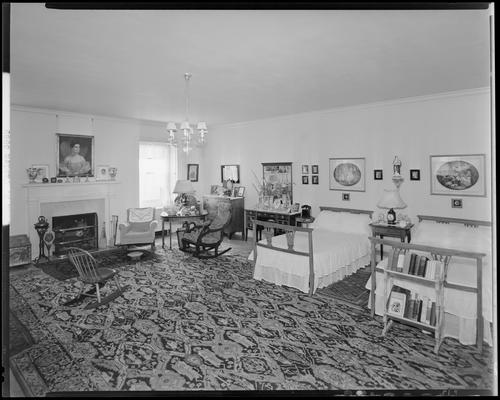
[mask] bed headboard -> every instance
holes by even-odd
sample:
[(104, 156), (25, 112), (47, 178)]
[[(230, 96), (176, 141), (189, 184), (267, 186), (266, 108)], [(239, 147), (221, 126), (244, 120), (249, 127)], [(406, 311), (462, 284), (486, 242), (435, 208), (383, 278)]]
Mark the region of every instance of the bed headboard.
[(356, 214), (368, 214), (371, 219), (372, 217), (373, 211), (357, 209), (341, 208), (338, 207), (320, 206), (320, 211), (327, 211), (342, 212), (346, 212)]
[(417, 215), (419, 222), (423, 220), (427, 220), (434, 221), (438, 223), (444, 223), (446, 224), (451, 223), (455, 223), (462, 224), (469, 227), (486, 226), (492, 226), (491, 222), (487, 221), (474, 220), (454, 218), (445, 217), (431, 216), (421, 215)]

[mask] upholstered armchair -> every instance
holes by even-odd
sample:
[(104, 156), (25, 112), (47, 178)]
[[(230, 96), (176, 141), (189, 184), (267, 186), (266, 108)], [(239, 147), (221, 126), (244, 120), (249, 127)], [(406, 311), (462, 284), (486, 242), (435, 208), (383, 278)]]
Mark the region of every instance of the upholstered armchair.
[(231, 205), (227, 202), (219, 202), (217, 212), (214, 218), (203, 223), (185, 222), (182, 229), (177, 230), (179, 249), (184, 252), (189, 253), (198, 258), (212, 258), (223, 254), (230, 250), (231, 247), (219, 252), (219, 247), (223, 241), (224, 229), (231, 221)]
[(144, 208), (131, 208), (127, 209), (127, 223), (119, 223), (119, 242), (117, 245), (125, 246), (132, 245), (144, 245), (151, 244), (151, 250), (154, 251), (155, 245), (155, 232), (158, 222), (154, 218), (154, 207), (146, 207)]

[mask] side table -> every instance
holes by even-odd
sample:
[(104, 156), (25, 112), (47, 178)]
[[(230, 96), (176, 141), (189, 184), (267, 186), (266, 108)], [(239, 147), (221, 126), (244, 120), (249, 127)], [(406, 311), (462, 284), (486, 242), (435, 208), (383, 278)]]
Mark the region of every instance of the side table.
[(297, 226), (301, 227), (302, 226), (308, 228), (310, 223), (314, 222), (315, 218), (313, 217), (306, 218), (300, 217), (296, 217), (295, 221)]
[[(407, 241), (409, 244), (411, 240), (411, 229), (413, 226), (413, 224), (409, 224), (404, 227), (394, 224), (380, 223), (374, 222), (369, 224), (372, 230), (372, 236), (378, 236), (383, 240), (384, 236), (400, 238), (401, 242)], [(381, 261), (383, 258), (383, 246), (381, 243), (380, 248), (380, 255)]]
[(160, 216), (162, 220), (162, 248), (165, 248), (165, 242), (164, 238), (165, 230), (165, 222), (169, 222), (169, 231), (170, 251), (172, 248), (172, 220), (179, 220), (184, 221), (189, 220), (196, 219), (204, 221), (209, 212), (204, 211), (198, 215), (170, 215), (164, 212), (161, 213)]

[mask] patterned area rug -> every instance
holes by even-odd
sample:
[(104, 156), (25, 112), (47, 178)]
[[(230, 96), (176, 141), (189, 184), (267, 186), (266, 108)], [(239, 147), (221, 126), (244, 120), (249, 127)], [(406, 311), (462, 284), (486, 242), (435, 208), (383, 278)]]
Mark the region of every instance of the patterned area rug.
[(318, 289), (317, 292), (327, 296), (331, 296), (336, 299), (339, 300), (362, 307), (366, 307), (368, 303), (370, 291), (364, 288), (371, 274), (371, 270), (369, 264), (368, 266), (360, 269), (353, 274), (340, 281), (334, 283), (327, 287)]
[(441, 389), (492, 389), (492, 351), (487, 345), (480, 355), (474, 346), (465, 346), (452, 339), (445, 339), (438, 356), (433, 353), (434, 338), (414, 328), (396, 323), (386, 337), (381, 337), (382, 323), (380, 318), (371, 319), (368, 310), (360, 310), (320, 293), (311, 297), (297, 290), (252, 279), (252, 265), (246, 258), (227, 254), (215, 259), (201, 261), (175, 250), (160, 252), (159, 259), (120, 264), (119, 279), (129, 290), (112, 302), (93, 310), (84, 310), (86, 300), (77, 307), (61, 306), (78, 292), (78, 282), (74, 278), (60, 281), (35, 267), (11, 278), (11, 307), (16, 316), (29, 331), (35, 344), (11, 357), (11, 363), (22, 384), (35, 396), (43, 396), (53, 391), (266, 390)]

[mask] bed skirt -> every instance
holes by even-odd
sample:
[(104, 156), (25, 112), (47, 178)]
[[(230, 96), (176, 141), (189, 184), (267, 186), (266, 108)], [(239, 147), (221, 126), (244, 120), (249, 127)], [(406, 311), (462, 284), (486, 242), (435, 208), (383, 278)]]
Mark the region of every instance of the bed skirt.
[[(258, 280), (262, 280), (280, 285), (296, 288), (305, 293), (309, 293), (309, 269), (302, 275), (297, 275), (281, 271), (280, 269), (270, 266), (256, 264), (253, 277)], [(359, 269), (365, 267), (370, 261), (370, 255), (368, 254), (355, 260), (348, 265), (335, 268), (335, 270), (329, 274), (321, 276), (315, 275), (314, 292), (319, 288), (326, 287), (333, 283), (341, 280), (354, 273)]]

